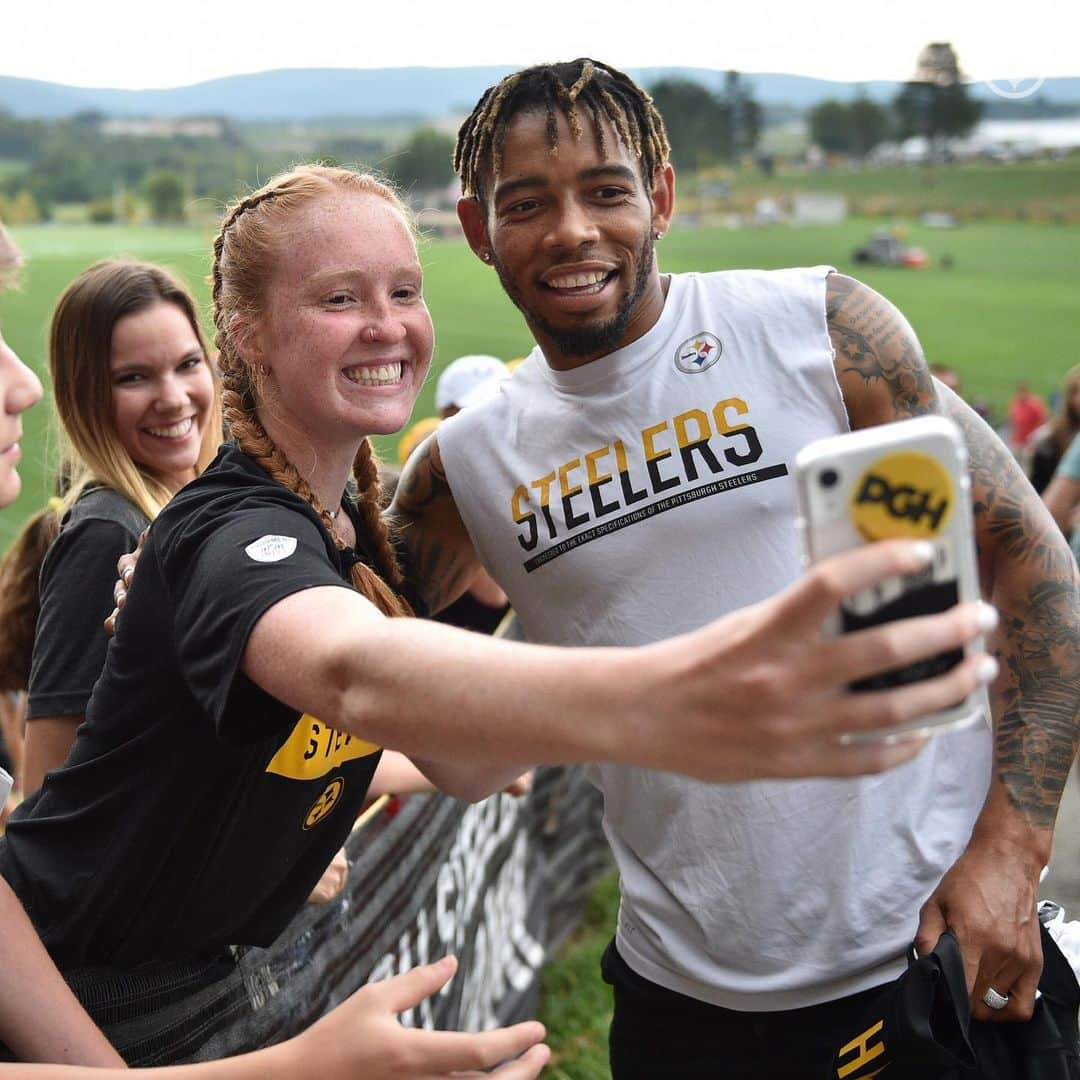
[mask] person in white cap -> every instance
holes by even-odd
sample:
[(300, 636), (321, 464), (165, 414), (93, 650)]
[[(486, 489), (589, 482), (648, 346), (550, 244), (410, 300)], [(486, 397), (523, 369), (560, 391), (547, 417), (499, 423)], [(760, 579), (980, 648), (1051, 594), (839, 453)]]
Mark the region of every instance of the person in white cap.
[(496, 356), (481, 354), (472, 354), (459, 357), (450, 363), (439, 376), (436, 386), (436, 408), (441, 418), (445, 419), (458, 413), (461, 409), (481, 403), (493, 396), (500, 382), (510, 375), (506, 367)]

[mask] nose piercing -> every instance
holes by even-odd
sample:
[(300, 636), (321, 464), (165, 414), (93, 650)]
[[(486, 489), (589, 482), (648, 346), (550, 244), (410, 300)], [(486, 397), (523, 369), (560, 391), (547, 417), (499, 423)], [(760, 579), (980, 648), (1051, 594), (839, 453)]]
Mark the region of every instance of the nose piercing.
[(369, 327), (367, 331), (368, 336), (370, 341), (373, 342), (376, 340), (377, 335), (376, 331), (374, 327)]

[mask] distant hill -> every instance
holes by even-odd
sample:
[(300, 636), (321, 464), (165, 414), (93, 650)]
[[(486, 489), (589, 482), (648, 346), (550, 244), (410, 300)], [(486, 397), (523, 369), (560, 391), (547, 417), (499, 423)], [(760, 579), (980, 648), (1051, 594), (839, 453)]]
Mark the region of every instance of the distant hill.
[[(286, 69), (223, 78), (174, 89), (142, 91), (72, 87), (49, 82), (0, 76), (0, 108), (23, 118), (57, 118), (83, 112), (99, 112), (115, 116), (170, 116), (223, 115), (241, 121), (297, 120), (340, 115), (373, 116), (411, 114), (433, 118), (466, 112), (487, 87), (513, 69), (509, 66), (460, 68), (328, 69)], [(887, 101), (897, 92), (899, 82), (873, 81), (858, 84), (771, 73), (746, 73), (762, 105), (807, 108), (827, 98), (851, 99), (860, 85), (874, 100)], [(724, 76), (722, 71), (697, 68), (653, 68), (629, 69), (632, 76), (646, 86), (665, 76), (687, 77), (719, 89)], [(1058, 103), (1080, 103), (1080, 78), (1049, 78), (1039, 92), (1044, 99)], [(986, 100), (998, 100), (983, 84), (974, 84), (973, 93)]]

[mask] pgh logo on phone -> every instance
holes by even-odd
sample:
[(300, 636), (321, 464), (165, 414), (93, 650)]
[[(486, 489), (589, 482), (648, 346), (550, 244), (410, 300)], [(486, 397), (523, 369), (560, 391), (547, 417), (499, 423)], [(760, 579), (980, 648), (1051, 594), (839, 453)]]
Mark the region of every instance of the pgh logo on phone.
[(941, 532), (948, 522), (955, 499), (954, 484), (948, 471), (936, 458), (924, 453), (908, 451), (885, 455), (867, 468), (852, 489), (850, 508), (851, 519), (859, 532), (868, 541), (895, 538), (927, 539)]

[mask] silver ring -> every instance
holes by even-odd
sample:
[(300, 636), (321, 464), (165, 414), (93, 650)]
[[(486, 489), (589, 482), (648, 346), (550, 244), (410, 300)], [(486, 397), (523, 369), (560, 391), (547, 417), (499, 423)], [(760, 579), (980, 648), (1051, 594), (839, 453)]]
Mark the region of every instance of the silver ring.
[(985, 992), (982, 999), (985, 1004), (992, 1010), (997, 1011), (1004, 1009), (1009, 1004), (1009, 995), (1003, 995), (990, 986)]

